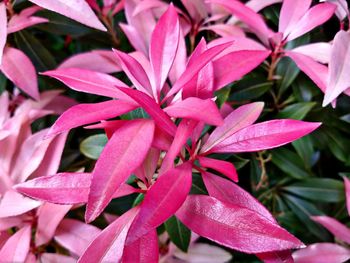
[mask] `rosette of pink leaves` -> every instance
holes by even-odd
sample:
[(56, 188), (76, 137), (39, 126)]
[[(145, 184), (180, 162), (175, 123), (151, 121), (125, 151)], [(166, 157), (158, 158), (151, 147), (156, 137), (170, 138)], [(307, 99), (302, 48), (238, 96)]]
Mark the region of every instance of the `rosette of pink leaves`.
[[(115, 50), (116, 58), (121, 67), (133, 84), (134, 88), (107, 74), (79, 68), (63, 68), (43, 73), (61, 81), (74, 90), (110, 97), (115, 99), (93, 104), (79, 104), (69, 109), (60, 116), (49, 132), (52, 136), (86, 124), (103, 121), (89, 128), (104, 128), (109, 139), (96, 164), (92, 173), (66, 173), (37, 178), (16, 186), (17, 191), (40, 200), (61, 204), (87, 203), (85, 218), (89, 223), (99, 216), (113, 198), (136, 192), (144, 193), (144, 201), (119, 217), (100, 233), (80, 257), (79, 262), (102, 262), (112, 258), (116, 263), (120, 260), (128, 262), (157, 262), (159, 254), (156, 228), (174, 215), (192, 231), (221, 245), (247, 253), (256, 254), (263, 259), (280, 258), (291, 258), (288, 250), (304, 246), (299, 240), (279, 226), (271, 214), (252, 196), (232, 182), (238, 180), (236, 170), (231, 163), (213, 158), (212, 153), (233, 153), (259, 151), (280, 146), (300, 138), (316, 129), (321, 124), (292, 120), (275, 120), (254, 124), (263, 109), (263, 103), (251, 103), (229, 111), (224, 120), (214, 101), (214, 92), (245, 75), (259, 65), (271, 53), (265, 50), (225, 52), (234, 43), (229, 42), (208, 47), (204, 40), (199, 43), (188, 60), (186, 67), (176, 80), (168, 81), (169, 73), (175, 65), (177, 52), (182, 52), (180, 44), (180, 23), (175, 9), (171, 4), (168, 9), (160, 18), (152, 34), (148, 57), (140, 53), (131, 55)], [(192, 184), (192, 170), (201, 174), (210, 195), (189, 195)], [(119, 120), (107, 121), (140, 107), (149, 115), (150, 119)], [(136, 189), (125, 182), (134, 173), (140, 181), (140, 189)], [(217, 126), (210, 134), (201, 135), (205, 124)], [(208, 172), (208, 168), (226, 176), (229, 180)], [(242, 61), (242, 57), (250, 58)], [(159, 161), (163, 162), (158, 168)]]
[[(350, 259), (350, 249), (340, 244), (330, 243), (316, 243), (310, 245), (306, 248), (293, 252), (293, 257), (296, 263), (308, 263), (325, 262), (329, 262), (340, 263), (345, 262)], [(340, 241), (339, 243), (343, 242), (346, 244), (350, 244), (350, 228), (343, 224), (337, 220), (331, 217), (325, 216), (313, 216), (311, 219), (320, 224), (324, 227), (330, 232)], [(350, 214), (350, 180), (344, 176), (345, 191), (346, 197), (346, 205), (349, 216)]]

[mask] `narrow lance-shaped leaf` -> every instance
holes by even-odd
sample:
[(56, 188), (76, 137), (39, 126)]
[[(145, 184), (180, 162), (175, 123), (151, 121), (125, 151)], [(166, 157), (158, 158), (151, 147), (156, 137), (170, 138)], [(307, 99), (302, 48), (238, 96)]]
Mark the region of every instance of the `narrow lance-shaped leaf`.
[(346, 200), (346, 204), (348, 213), (350, 216), (350, 180), (348, 178), (344, 177), (345, 190)]
[(140, 120), (131, 121), (120, 128), (113, 135), (102, 152), (100, 157), (96, 164), (92, 174), (92, 178), (85, 217), (87, 222), (93, 221), (103, 210), (111, 200), (115, 191), (120, 187), (136, 168), (140, 166), (147, 154), (152, 144), (155, 126), (153, 121), (138, 119)]
[(326, 228), (329, 231), (337, 238), (349, 244), (350, 244), (350, 229), (345, 225), (341, 223), (337, 220), (333, 218), (326, 216), (312, 216), (311, 219), (316, 222), (320, 224)]
[(0, 250), (0, 257), (2, 262), (24, 262), (29, 252), (30, 247), (31, 231), (31, 227), (29, 226), (24, 226), (23, 228), (18, 231), (12, 236), (10, 237)]
[(238, 182), (238, 175), (236, 169), (232, 163), (227, 161), (219, 160), (202, 156), (198, 156), (197, 158), (200, 163), (201, 166), (208, 168), (210, 168), (219, 172), (226, 176), (228, 178), (235, 182)]
[(7, 38), (7, 20), (6, 7), (4, 2), (0, 3), (0, 65), (1, 67), (2, 61), (3, 53)]
[(56, 12), (60, 14), (68, 17), (90, 27), (104, 31), (108, 31), (99, 20), (85, 0), (58, 0), (54, 1), (48, 0), (28, 0), (31, 2), (46, 9)]
[(169, 235), (171, 241), (179, 248), (183, 251), (187, 252), (190, 244), (191, 238), (191, 231), (186, 227), (174, 216), (170, 218), (164, 223), (166, 231)]
[(211, 240), (227, 247), (247, 253), (261, 253), (302, 247), (303, 245), (299, 240), (277, 225), (254, 211), (250, 210), (246, 208), (220, 201), (215, 198), (203, 195), (190, 195), (182, 206), (175, 215), (187, 226), (196, 233)]

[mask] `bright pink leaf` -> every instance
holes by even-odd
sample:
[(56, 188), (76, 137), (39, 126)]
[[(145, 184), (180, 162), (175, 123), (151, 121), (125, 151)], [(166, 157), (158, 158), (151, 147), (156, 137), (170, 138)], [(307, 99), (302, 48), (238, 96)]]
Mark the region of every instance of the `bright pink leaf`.
[(14, 234), (14, 235), (10, 237), (1, 249), (0, 252), (0, 257), (2, 262), (24, 262), (29, 252), (30, 247), (31, 231), (31, 227), (29, 226), (25, 226)]
[(323, 106), (325, 106), (334, 100), (343, 92), (350, 87), (350, 78), (349, 74), (350, 64), (350, 48), (348, 44), (350, 41), (350, 36), (349, 32), (341, 31), (336, 34), (334, 39), (329, 66), (329, 79), (323, 103)]
[(164, 222), (178, 210), (185, 200), (190, 190), (192, 183), (192, 165), (189, 163), (185, 163), (168, 171), (158, 178), (156, 182), (147, 193), (140, 207), (140, 211), (130, 230), (130, 235), (127, 241), (130, 244), (150, 231), (154, 229)]
[[(21, 51), (17, 49), (9, 47), (5, 47), (3, 55), (2, 62), (0, 69), (8, 79), (9, 79), (23, 91), (33, 98), (37, 100), (40, 98), (38, 87), (36, 71), (32, 63), (28, 57)], [(18, 63), (19, 60), (22, 63)]]
[(306, 248), (298, 250), (293, 253), (293, 258), (296, 263), (315, 263), (326, 262), (341, 263), (347, 261), (350, 257), (350, 250), (346, 248), (336, 244), (332, 243), (317, 243), (310, 245)]
[(6, 6), (4, 2), (0, 3), (0, 67), (2, 63), (2, 59), (5, 45), (6, 45), (7, 37), (7, 21)]
[(99, 20), (85, 0), (69, 0), (71, 1), (59, 0), (54, 1), (48, 0), (28, 0), (31, 2), (40, 6), (44, 8), (68, 17), (90, 27), (104, 31), (108, 31)]
[(202, 121), (208, 124), (218, 126), (224, 124), (218, 108), (213, 100), (208, 99), (203, 100), (195, 97), (190, 97), (180, 101), (177, 101), (171, 105), (165, 108), (164, 110), (169, 116), (179, 118), (194, 119), (192, 120)]
[(265, 263), (294, 263), (294, 262), (291, 251), (290, 250), (287, 250), (283, 251), (279, 251), (263, 253), (256, 254), (257, 257)]
[(281, 146), (298, 139), (310, 133), (320, 126), (322, 124), (320, 123), (305, 122), (296, 120), (276, 120), (268, 121), (252, 125), (242, 129), (237, 132), (211, 149), (212, 152), (222, 153), (227, 152), (249, 152), (269, 149)]
[(159, 253), (157, 230), (153, 230), (148, 233), (131, 244), (124, 247), (122, 262), (125, 263), (136, 263), (134, 262), (150, 263), (159, 262)]
[(224, 124), (217, 128), (212, 132), (207, 140), (202, 147), (200, 152), (204, 153), (208, 151), (217, 145), (224, 141), (238, 131), (252, 124), (256, 121), (263, 109), (264, 103), (260, 102), (252, 103), (240, 107), (235, 110), (227, 116), (224, 120)]
[(73, 255), (77, 256), (81, 256), (87, 248), (92, 241), (100, 234), (101, 230), (93, 225), (86, 224), (80, 221), (72, 219), (67, 218), (62, 221), (58, 227), (56, 233), (54, 237), (55, 241), (65, 248), (69, 250)]
[(177, 13), (173, 5), (171, 3), (168, 10), (162, 15), (157, 24), (152, 34), (150, 46), (150, 50), (149, 55), (153, 70), (155, 82), (156, 90), (159, 94), (166, 80), (171, 67), (174, 61), (179, 43), (180, 27)]
[(52, 135), (60, 133), (87, 124), (116, 117), (122, 114), (124, 114), (137, 108), (137, 105), (129, 102), (117, 100), (112, 100), (103, 102), (90, 104), (80, 104), (72, 107), (65, 112), (61, 115), (50, 129), (48, 135)]
[[(147, 183), (151, 182), (155, 172), (157, 168), (160, 155), (160, 151), (158, 149), (152, 148), (151, 148), (148, 153), (143, 163), (135, 171), (135, 175), (143, 181)], [(156, 133), (155, 136), (156, 138)]]
[(227, 180), (210, 173), (206, 172), (202, 174), (205, 185), (209, 193), (209, 195), (218, 199), (223, 202), (235, 205), (246, 208), (255, 212), (259, 214), (275, 224), (276, 221), (269, 211), (256, 199), (250, 194), (241, 188), (237, 185)]
[(10, 190), (5, 193), (0, 201), (0, 218), (15, 216), (20, 215), (36, 208), (40, 206), (41, 202), (32, 199), (24, 196), (16, 192)]
[(348, 178), (344, 177), (345, 190), (346, 200), (347, 209), (349, 216), (350, 214), (350, 180)]
[(130, 227), (135, 217), (138, 213), (138, 208), (133, 208), (127, 212), (117, 219), (100, 233), (90, 244), (83, 254), (79, 259), (78, 262), (83, 263), (91, 263), (107, 261), (112, 259), (117, 263), (121, 259), (126, 238)]
[(320, 224), (333, 234), (335, 237), (349, 244), (350, 244), (350, 229), (345, 225), (341, 223), (337, 220), (333, 218), (326, 216), (312, 216), (311, 219), (316, 222)]
[(35, 237), (35, 243), (38, 247), (50, 241), (54, 235), (57, 227), (61, 221), (71, 208), (71, 205), (59, 205), (48, 203), (44, 203), (38, 210), (38, 216), (37, 227)]
[(203, 195), (189, 195), (182, 207), (177, 211), (176, 216), (189, 228), (196, 233), (224, 246), (247, 253), (259, 253), (296, 248), (300, 248), (303, 244), (299, 240), (277, 225), (254, 211), (248, 209), (244, 207), (222, 202), (215, 198)]
[(232, 163), (225, 161), (209, 158), (202, 156), (198, 156), (197, 158), (201, 166), (205, 167), (206, 168), (210, 168), (219, 172), (235, 182), (238, 182), (238, 175), (236, 169)]
[(91, 222), (99, 215), (112, 199), (115, 192), (125, 181), (137, 167), (139, 167), (145, 158), (151, 146), (153, 140), (154, 130), (154, 121), (140, 119), (138, 120), (130, 121), (115, 132), (103, 150), (98, 161), (97, 162), (93, 171), (85, 218), (87, 222)]
[(297, 38), (297, 37), (301, 36), (322, 24), (331, 18), (334, 13), (336, 9), (336, 5), (335, 5), (328, 3), (323, 3), (315, 6), (308, 10), (302, 18), (294, 24), (293, 28), (289, 35), (288, 34), (287, 40), (290, 41)]
[(127, 96), (126, 96), (115, 87), (123, 87), (127, 88), (127, 85), (115, 78), (109, 75), (102, 73), (84, 69), (72, 68), (60, 68), (58, 69), (44, 72), (42, 75), (49, 76), (55, 78), (59, 80), (72, 89), (77, 91), (99, 95), (114, 98), (125, 100), (129, 100)]

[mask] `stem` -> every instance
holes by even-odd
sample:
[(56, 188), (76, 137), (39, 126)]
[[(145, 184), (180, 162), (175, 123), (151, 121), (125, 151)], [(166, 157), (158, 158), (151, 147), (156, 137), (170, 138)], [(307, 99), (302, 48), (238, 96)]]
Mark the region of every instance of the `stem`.
[(257, 186), (256, 185), (256, 190), (258, 190), (262, 187), (265, 187), (268, 183), (268, 178), (266, 170), (265, 164), (271, 160), (271, 155), (267, 155), (269, 156), (266, 158), (263, 157), (263, 153), (262, 152), (258, 152), (258, 156), (257, 159), (259, 160), (262, 172), (261, 173), (260, 180)]
[(119, 47), (120, 43), (120, 42), (117, 36), (116, 32), (113, 27), (112, 19), (108, 16), (100, 16), (100, 17), (102, 21), (105, 25), (107, 28), (109, 34), (110, 34), (113, 44), (114, 47), (117, 48)]

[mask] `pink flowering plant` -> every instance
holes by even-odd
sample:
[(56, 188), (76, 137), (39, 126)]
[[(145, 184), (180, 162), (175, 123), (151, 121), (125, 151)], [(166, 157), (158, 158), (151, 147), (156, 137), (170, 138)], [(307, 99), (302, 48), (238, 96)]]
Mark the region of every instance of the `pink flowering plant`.
[(308, 262), (344, 262), (350, 258), (348, 230), (346, 225), (345, 204), (349, 199), (349, 116), (350, 60), (349, 11), (346, 1), (338, 0), (321, 2), (288, 0), (248, 1), (197, 0), (193, 1), (129, 0), (14, 1), (7, 0), (0, 3), (0, 195), (0, 261), (13, 262), (220, 262)]

